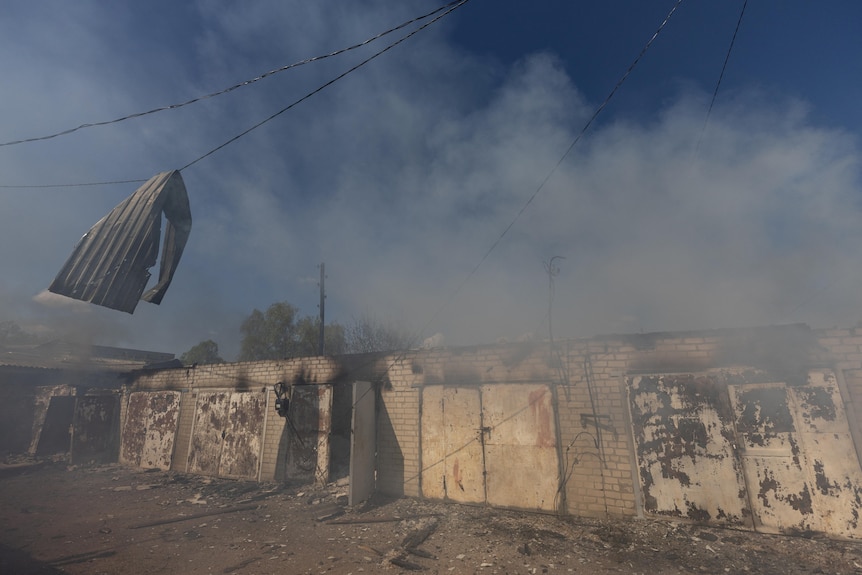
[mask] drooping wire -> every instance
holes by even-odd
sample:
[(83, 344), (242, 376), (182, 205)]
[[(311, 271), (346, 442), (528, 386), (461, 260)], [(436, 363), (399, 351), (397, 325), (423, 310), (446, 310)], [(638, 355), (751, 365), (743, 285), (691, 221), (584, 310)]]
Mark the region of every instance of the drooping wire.
[(85, 183), (65, 184), (33, 185), (0, 185), (0, 188), (5, 189), (41, 189), (58, 188), (81, 187), (99, 186), (119, 184), (138, 183), (142, 183), (148, 181), (145, 179), (131, 179), (127, 180), (123, 180), (105, 181)]
[(292, 103), (214, 148), (182, 167), (180, 171), (188, 168), (234, 142), (277, 117), (355, 71), (429, 26), (443, 18), (468, 2), (470, 0), (459, 0), (448, 5), (448, 9), (431, 20), (389, 45), (340, 74)]
[[(253, 78), (215, 92), (196, 97), (184, 102), (160, 107), (110, 120), (82, 124), (76, 127), (47, 135), (22, 139), (0, 143), (0, 147), (10, 146), (51, 139), (70, 134), (84, 129), (117, 123), (169, 110), (177, 109), (208, 99), (223, 95), (238, 89), (255, 83), (273, 75), (307, 64), (336, 56), (365, 46), (385, 36), (419, 21), (426, 19), (459, 3), (463, 4), (462, 0), (455, 0), (428, 13), (405, 22), (356, 44), (325, 54), (312, 57), (265, 72)], [(5, 187), (29, 187), (27, 186), (1, 186)], [(100, 185), (98, 184), (78, 184), (82, 185)], [(50, 186), (35, 186), (39, 187), (52, 187)]]
[(442, 302), (421, 329), (420, 332), (425, 330), (442, 310), (450, 304), (477, 272), (540, 193), (568, 156), (577, 143), (582, 139), (594, 121), (605, 108), (616, 93), (623, 84), (661, 32), (666, 26), (670, 19), (684, 0), (678, 0), (656, 30), (604, 100), (597, 108), (559, 159), (506, 227), (462, 281), (453, 291), (446, 300)]
[(698, 151), (706, 131), (716, 98), (726, 71), (730, 56), (741, 25), (747, 4), (748, 0), (744, 0), (743, 4), (725, 59), (717, 82), (709, 105), (703, 127), (695, 148), (695, 152)]

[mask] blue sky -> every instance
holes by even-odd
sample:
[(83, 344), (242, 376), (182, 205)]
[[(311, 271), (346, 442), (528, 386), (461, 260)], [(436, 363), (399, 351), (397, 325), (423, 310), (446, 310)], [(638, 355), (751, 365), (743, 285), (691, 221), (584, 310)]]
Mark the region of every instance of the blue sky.
[[(743, 3), (685, 0), (597, 121), (556, 169), (558, 161), (676, 2), (537, 2), (472, 0), (460, 9), (242, 139), (183, 171), (195, 219), (190, 240), (172, 285), (160, 307), (142, 302), (133, 315), (46, 296), (44, 291), (83, 233), (135, 189), (135, 185), (39, 189), (0, 188), (0, 317), (101, 343), (181, 353), (202, 339), (215, 339), (228, 359), (236, 356), (241, 318), (276, 301), (290, 301), (306, 314), (317, 314), (317, 264), (327, 263), (327, 320), (345, 323), (365, 314), (407, 329), (420, 340), (439, 332), (448, 346), (547, 336), (549, 287), (544, 265), (552, 256), (564, 256), (554, 286), (553, 321), (555, 336), (728, 327), (803, 321), (815, 326), (854, 325), (860, 318), (860, 175), (862, 7), (858, 2), (750, 1), (707, 129), (705, 115)], [(354, 44), (441, 5), (433, 2), (110, 2), (8, 2), (0, 27), (0, 141), (32, 137), (175, 103), (228, 87), (266, 71)], [(186, 164), (313, 90), (393, 41), (398, 33), (357, 51), (296, 68), (194, 105), (40, 142), (0, 147), (0, 186), (143, 179)], [(486, 259), (487, 252), (550, 173), (546, 184)]]

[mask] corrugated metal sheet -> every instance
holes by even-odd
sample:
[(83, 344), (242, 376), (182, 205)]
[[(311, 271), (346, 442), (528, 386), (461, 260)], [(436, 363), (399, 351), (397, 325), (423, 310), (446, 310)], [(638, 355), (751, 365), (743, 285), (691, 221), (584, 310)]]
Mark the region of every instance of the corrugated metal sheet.
[[(170, 284), (191, 230), (191, 216), (186, 188), (179, 172), (175, 170), (158, 174), (146, 182), (131, 196), (117, 206), (85, 234), (50, 286), (50, 291), (61, 295), (130, 313), (134, 311), (139, 299), (159, 304)], [(162, 212), (167, 219), (158, 283), (142, 296), (150, 275), (149, 269), (156, 264), (160, 241)]]
[(174, 391), (158, 391), (154, 392), (135, 392), (130, 394), (122, 436), (120, 455), (120, 461), (125, 464), (147, 468), (170, 469), (178, 421), (181, 393)]

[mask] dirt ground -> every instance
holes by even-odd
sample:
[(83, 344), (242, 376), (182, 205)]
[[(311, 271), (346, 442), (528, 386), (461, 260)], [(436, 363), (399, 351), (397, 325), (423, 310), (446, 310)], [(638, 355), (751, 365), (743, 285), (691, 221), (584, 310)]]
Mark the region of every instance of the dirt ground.
[(355, 510), (346, 509), (346, 486), (335, 484), (322, 488), (224, 480), (115, 466), (70, 467), (61, 462), (0, 467), (0, 575), (110, 574), (228, 574), (373, 573), (536, 574), (577, 573), (594, 575), (619, 574), (843, 574), (862, 573), (862, 542), (758, 534), (664, 521), (569, 518), (413, 500), (374, 500)]

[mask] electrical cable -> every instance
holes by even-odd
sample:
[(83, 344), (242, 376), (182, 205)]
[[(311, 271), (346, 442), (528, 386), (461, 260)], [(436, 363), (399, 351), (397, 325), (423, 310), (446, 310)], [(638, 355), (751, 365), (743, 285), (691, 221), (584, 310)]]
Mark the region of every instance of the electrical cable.
[(268, 71), (257, 76), (221, 90), (196, 97), (184, 102), (160, 107), (145, 111), (131, 114), (115, 119), (82, 124), (76, 127), (47, 135), (22, 139), (0, 143), (0, 147), (10, 146), (51, 139), (70, 134), (84, 129), (118, 123), (164, 111), (177, 109), (208, 99), (223, 95), (243, 87), (253, 84), (270, 76), (307, 64), (336, 56), (365, 46), (389, 34), (434, 15), (462, 1), (463, 0), (455, 0), (428, 13), (405, 22), (356, 44), (325, 54), (312, 57)]
[(60, 188), (97, 186), (146, 182), (146, 179), (131, 179), (129, 180), (123, 180), (105, 181), (84, 183), (66, 184), (29, 185), (0, 185), (0, 189), (39, 189)]
[[(390, 50), (441, 19), (467, 3), (470, 0), (457, 0), (433, 12), (433, 14), (444, 11), (439, 15), (357, 64), (268, 117), (186, 164), (179, 171), (183, 171), (260, 127), (316, 94)], [(20, 186), (4, 185), (0, 188), (44, 188), (105, 185), (115, 183), (132, 183), (143, 182), (147, 180), (125, 180), (127, 181), (101, 182), (95, 182), (84, 184), (56, 185), (42, 185)], [(413, 22), (428, 17), (427, 16), (413, 20)]]
[(732, 50), (740, 28), (747, 4), (748, 0), (744, 0), (743, 4), (725, 59), (717, 82), (713, 93), (700, 136), (695, 147), (695, 153), (699, 150), (701, 142), (705, 134), (718, 92), (727, 67)]
[(182, 167), (180, 172), (188, 168), (234, 142), (289, 110), (312, 96), (316, 94), (395, 47), (419, 32), (443, 18), (468, 2), (470, 0), (459, 0), (450, 4), (446, 11), (379, 51), (350, 68), (282, 109), (233, 137)]
[(604, 100), (597, 108), (565, 151), (515, 216), (463, 280), (448, 297), (441, 303), (421, 329), (420, 333), (424, 331), (436, 318), (455, 298), (477, 272), (540, 193), (568, 156), (577, 143), (581, 140), (594, 121), (605, 108), (664, 28), (683, 1), (678, 0), (656, 30)]

